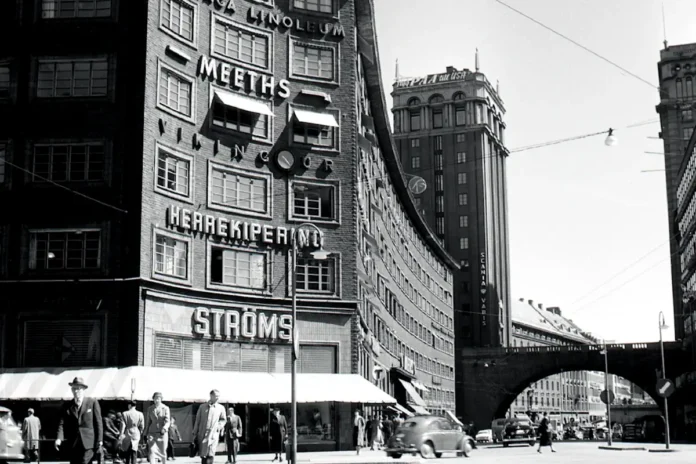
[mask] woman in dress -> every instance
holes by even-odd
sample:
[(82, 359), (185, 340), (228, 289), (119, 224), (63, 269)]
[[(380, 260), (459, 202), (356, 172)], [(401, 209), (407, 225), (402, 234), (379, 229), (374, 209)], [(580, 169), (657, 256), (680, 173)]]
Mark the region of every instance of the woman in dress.
[(556, 452), (553, 448), (552, 439), (552, 434), (549, 428), (549, 421), (547, 417), (547, 412), (543, 412), (543, 417), (538, 428), (539, 433), (540, 437), (539, 446), (537, 450), (541, 454), (541, 446), (549, 446), (552, 452)]
[(354, 445), (356, 449), (356, 454), (360, 455), (360, 449), (365, 446), (365, 431), (366, 423), (359, 410), (356, 410), (354, 414), (353, 435), (353, 439)]
[(162, 403), (163, 395), (157, 391), (153, 396), (153, 404), (148, 408), (145, 420), (145, 433), (147, 438), (148, 456), (148, 460), (150, 464), (155, 464), (158, 459), (164, 463), (166, 460), (166, 451), (168, 444), (168, 432), (170, 424), (170, 408)]

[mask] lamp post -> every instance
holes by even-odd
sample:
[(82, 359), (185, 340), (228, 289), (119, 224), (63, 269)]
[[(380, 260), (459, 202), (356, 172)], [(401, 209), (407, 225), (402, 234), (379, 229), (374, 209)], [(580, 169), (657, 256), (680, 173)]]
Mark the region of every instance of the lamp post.
[(611, 425), (611, 395), (609, 391), (609, 382), (608, 359), (608, 352), (606, 344), (606, 341), (603, 341), (603, 350), (605, 369), (605, 382), (606, 402), (607, 424), (607, 445), (612, 447), (612, 433), (613, 433)]
[[(296, 464), (297, 448), (297, 405), (296, 390), (297, 362), (299, 355), (299, 334), (297, 328), (297, 276), (298, 234), (303, 228), (307, 227), (313, 229), (321, 238), (322, 232), (316, 225), (309, 223), (302, 223), (296, 227), (292, 235), (292, 268), (291, 277), (292, 285), (291, 289), (292, 293), (292, 307), (291, 311), (292, 325), (292, 345), (291, 368), (291, 427), (292, 431), (291, 438), (291, 450), (290, 463)], [(321, 240), (319, 240), (319, 249), (311, 253), (312, 258), (319, 260), (327, 259), (330, 253), (323, 250)]]
[[(660, 311), (658, 319), (660, 348), (661, 354), (662, 378), (666, 378), (665, 366), (664, 343), (663, 344), (662, 330), (668, 328), (662, 311)], [(670, 448), (670, 431), (669, 426), (668, 403), (667, 397), (664, 398), (665, 430), (665, 445), (667, 450), (671, 449)]]

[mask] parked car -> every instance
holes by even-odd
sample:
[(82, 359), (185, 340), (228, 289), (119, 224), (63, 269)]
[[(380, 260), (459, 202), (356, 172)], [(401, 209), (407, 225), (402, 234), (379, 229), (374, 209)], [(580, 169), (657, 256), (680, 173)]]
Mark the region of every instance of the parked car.
[(480, 431), (476, 434), (475, 439), (477, 443), (489, 443), (493, 442), (493, 434), (491, 429), (486, 429)]
[(583, 431), (578, 428), (570, 427), (569, 427), (564, 430), (563, 439), (566, 440), (571, 440), (575, 439), (579, 440), (583, 440), (584, 436)]
[(500, 419), (495, 419), (492, 423), (491, 427), (493, 438), (493, 443), (502, 442), (505, 428), (506, 418), (498, 418)]
[(525, 417), (523, 418), (518, 417), (506, 419), (505, 428), (503, 439), (503, 446), (507, 448), (510, 444), (525, 443), (534, 446), (536, 439), (535, 427), (529, 419)]
[(25, 457), (23, 453), (24, 443), (22, 439), (21, 429), (17, 425), (13, 419), (11, 410), (4, 407), (0, 406), (0, 464), (12, 461), (23, 461)]
[(659, 415), (646, 415), (634, 420), (633, 423), (624, 425), (623, 430), (622, 441), (660, 442), (664, 440), (665, 430), (665, 425), (664, 418)]
[(442, 417), (431, 415), (411, 417), (398, 427), (393, 435), (389, 440), (385, 449), (387, 456), (397, 459), (406, 454), (415, 455), (419, 452), (423, 458), (428, 459), (433, 457), (440, 458), (443, 453), (452, 452), (458, 456), (462, 455), (468, 457), (470, 453), (475, 447), (474, 439), (462, 431), (454, 427), (450, 421)]

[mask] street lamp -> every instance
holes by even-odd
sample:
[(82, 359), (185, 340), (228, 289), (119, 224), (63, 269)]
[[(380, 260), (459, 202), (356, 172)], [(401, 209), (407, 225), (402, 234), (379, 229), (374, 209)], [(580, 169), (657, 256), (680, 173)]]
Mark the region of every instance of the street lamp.
[(610, 147), (618, 145), (618, 139), (614, 134), (614, 130), (615, 129), (611, 128), (608, 130), (608, 134), (605, 140), (605, 145), (610, 146)]
[[(664, 313), (660, 310), (658, 320), (659, 324), (659, 337), (661, 354), (662, 374), (662, 378), (666, 380), (665, 363), (664, 348), (664, 344), (662, 334), (662, 330), (668, 328), (668, 327), (665, 321)], [(664, 399), (665, 419), (665, 441), (666, 449), (670, 450), (670, 431), (669, 426), (668, 403), (666, 395)]]
[[(306, 227), (313, 229), (321, 238), (322, 232), (316, 225), (309, 223), (302, 223), (295, 228), (292, 237), (292, 270), (291, 277), (292, 285), (291, 289), (292, 293), (292, 308), (291, 312), (292, 322), (292, 344), (291, 371), (291, 427), (292, 431), (291, 440), (291, 450), (290, 463), (296, 464), (297, 448), (297, 407), (296, 390), (297, 360), (299, 356), (299, 332), (297, 328), (297, 262), (298, 248), (297, 241), (299, 232)], [(322, 249), (322, 240), (319, 240), (319, 249), (310, 253), (313, 259), (320, 260), (324, 260), (328, 258), (330, 253)]]
[(603, 349), (602, 354), (604, 355), (605, 373), (605, 389), (606, 401), (607, 423), (607, 445), (612, 447), (612, 433), (613, 433), (611, 425), (611, 395), (609, 391), (609, 382), (608, 359), (608, 352), (605, 339), (603, 342)]

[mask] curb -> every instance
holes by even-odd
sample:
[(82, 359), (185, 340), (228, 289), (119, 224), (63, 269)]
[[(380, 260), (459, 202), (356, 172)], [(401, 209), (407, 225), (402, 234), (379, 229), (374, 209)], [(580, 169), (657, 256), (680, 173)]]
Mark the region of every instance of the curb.
[(676, 449), (649, 449), (648, 452), (655, 453), (667, 453), (680, 451)]
[(604, 446), (597, 447), (601, 450), (618, 451), (645, 451), (648, 450), (644, 447), (624, 447)]

